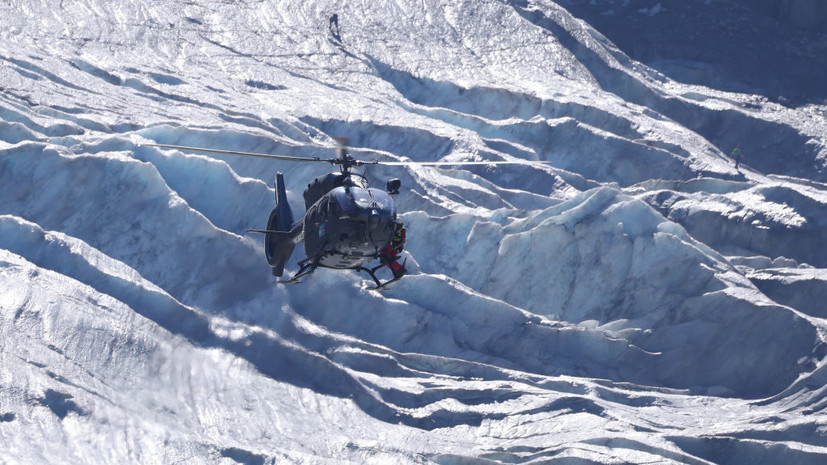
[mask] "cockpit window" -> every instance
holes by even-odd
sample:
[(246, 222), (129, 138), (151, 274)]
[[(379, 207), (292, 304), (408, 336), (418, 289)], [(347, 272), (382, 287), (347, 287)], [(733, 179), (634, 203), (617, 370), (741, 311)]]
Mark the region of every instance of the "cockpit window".
[(332, 192), (341, 213), (346, 216), (355, 215), (364, 215), (367, 210), (377, 210), (377, 213), (393, 217), (395, 214), (395, 206), (390, 196), (382, 190), (372, 188), (368, 189), (350, 186), (335, 188)]
[(359, 188), (347, 188), (348, 191), (354, 202), (358, 207), (363, 208), (371, 208), (373, 201), (367, 190)]
[(342, 187), (337, 187), (332, 192), (341, 213), (345, 216), (356, 213), (358, 209), (348, 188)]
[(368, 189), (373, 201), (379, 209), (386, 210), (393, 214), (395, 209), (394, 204), (389, 194), (379, 189), (372, 188)]

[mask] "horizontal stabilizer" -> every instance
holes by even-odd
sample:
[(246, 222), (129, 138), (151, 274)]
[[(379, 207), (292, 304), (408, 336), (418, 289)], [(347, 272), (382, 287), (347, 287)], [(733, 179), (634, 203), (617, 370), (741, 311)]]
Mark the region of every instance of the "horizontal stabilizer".
[(289, 237), (291, 233), (288, 231), (267, 230), (257, 229), (248, 229), (247, 231), (248, 233), (252, 233), (269, 234), (284, 235), (287, 237)]

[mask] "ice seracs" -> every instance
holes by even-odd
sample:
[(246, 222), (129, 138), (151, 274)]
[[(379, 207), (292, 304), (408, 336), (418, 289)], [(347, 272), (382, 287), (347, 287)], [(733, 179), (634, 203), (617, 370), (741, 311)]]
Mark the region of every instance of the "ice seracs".
[[(825, 217), (823, 105), (788, 106), (757, 96), (686, 84), (631, 59), (605, 36), (555, 2), (327, 2), (199, 3), (130, 1), (109, 4), (81, 1), (55, 5), (24, 1), (0, 5), (0, 334), (0, 453), (8, 461), (24, 463), (456, 463), (460, 462), (723, 463), (737, 456), (754, 463), (821, 463), (825, 456), (823, 427), (825, 256), (820, 243)], [(283, 171), (287, 201), (297, 214), (304, 211), (301, 191), (330, 168), (159, 150), (146, 142), (312, 157), (325, 155), (339, 135), (350, 137), (353, 152), (398, 161), (501, 159), (549, 161), (547, 165), (483, 167), (370, 167), (371, 178), (402, 180), (397, 206), (408, 231), (409, 275), (386, 294), (367, 290), (366, 281), (345, 271), (317, 274), (294, 288), (274, 284), (259, 239), (245, 234), (247, 228), (263, 228), (273, 201), (272, 176)], [(738, 171), (727, 155), (737, 143), (745, 149)], [(648, 21), (666, 19), (674, 8), (664, 3)], [(339, 40), (331, 40), (330, 20), (336, 14)]]

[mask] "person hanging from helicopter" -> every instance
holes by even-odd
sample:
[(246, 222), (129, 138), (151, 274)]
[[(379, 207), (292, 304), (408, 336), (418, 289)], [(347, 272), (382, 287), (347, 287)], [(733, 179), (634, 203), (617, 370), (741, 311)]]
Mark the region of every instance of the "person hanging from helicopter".
[(393, 238), (380, 253), (380, 261), (387, 266), (392, 272), (395, 280), (400, 279), (407, 271), (404, 265), (398, 262), (400, 253), (403, 251), (406, 239), (406, 230), (403, 223), (397, 222)]

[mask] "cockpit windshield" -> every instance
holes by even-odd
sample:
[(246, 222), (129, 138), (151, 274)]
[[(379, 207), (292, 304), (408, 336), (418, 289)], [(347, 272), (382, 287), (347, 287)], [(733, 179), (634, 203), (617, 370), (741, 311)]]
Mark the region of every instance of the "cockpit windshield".
[(352, 200), (358, 207), (363, 208), (371, 208), (373, 201), (368, 191), (365, 189), (353, 187), (348, 187), (346, 189)]
[(354, 186), (337, 187), (332, 192), (343, 214), (347, 216), (361, 216), (372, 213), (390, 217), (395, 216), (395, 206), (389, 194), (381, 190), (373, 188), (366, 189)]
[(379, 189), (373, 188), (369, 188), (368, 191), (374, 202), (379, 209), (386, 210), (390, 212), (391, 214), (395, 213), (394, 203), (388, 193)]

